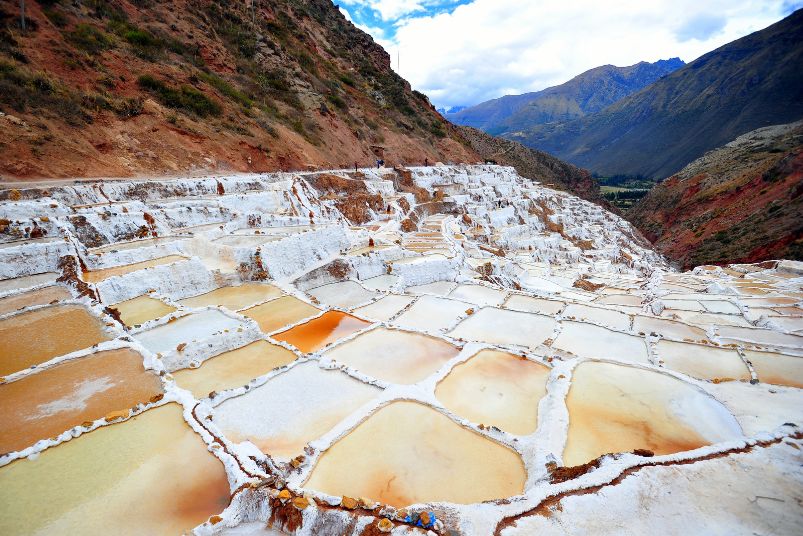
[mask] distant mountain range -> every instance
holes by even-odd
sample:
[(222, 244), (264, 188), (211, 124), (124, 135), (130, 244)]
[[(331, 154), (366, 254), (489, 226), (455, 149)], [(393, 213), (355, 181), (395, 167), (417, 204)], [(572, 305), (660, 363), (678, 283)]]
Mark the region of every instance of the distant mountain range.
[(504, 132), (504, 136), (541, 150), (602, 175), (629, 175), (660, 179), (673, 174), (707, 151), (722, 145), (742, 134), (764, 126), (793, 122), (803, 117), (803, 10), (798, 10), (780, 22), (717, 49), (628, 96), (597, 112), (569, 121), (544, 124), (536, 122)]
[(449, 115), (456, 114), (466, 109), (468, 106), (454, 106), (449, 108), (442, 107), (436, 109), (440, 114), (448, 118)]
[(803, 128), (803, 121), (795, 123), (762, 128), (743, 135), (724, 146), (711, 151), (688, 165), (679, 173), (657, 185), (625, 215), (655, 244), (657, 249), (686, 268), (703, 264), (720, 264), (734, 262), (755, 262), (770, 259), (803, 259)]
[(625, 67), (607, 65), (588, 70), (563, 84), (532, 93), (506, 96), (463, 109), (449, 112), (446, 117), (455, 124), (474, 127), (495, 135), (512, 133), (538, 125), (558, 121), (562, 122), (575, 119), (599, 111), (622, 98), (642, 89), (653, 82), (685, 65), (678, 57), (651, 63), (643, 62)]

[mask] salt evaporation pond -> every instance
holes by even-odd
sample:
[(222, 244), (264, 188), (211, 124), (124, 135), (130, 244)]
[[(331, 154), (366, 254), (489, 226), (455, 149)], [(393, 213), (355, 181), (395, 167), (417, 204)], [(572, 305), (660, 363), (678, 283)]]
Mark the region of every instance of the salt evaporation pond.
[(263, 375), (274, 369), (288, 364), (296, 359), (296, 355), (291, 351), (263, 340), (259, 340), (245, 346), (215, 356), (203, 362), (200, 367), (175, 371), (173, 376), (178, 386), (191, 391), (195, 397), (199, 399), (207, 396), (212, 392), (218, 392), (228, 389), (243, 386), (253, 379)]
[(476, 423), (493, 426), (514, 434), (525, 435), (535, 431), (537, 423), (538, 403), (546, 393), (546, 383), (551, 370), (547, 367), (519, 356), (492, 350), (484, 350), (471, 358), (465, 363), (456, 366), (437, 387), (436, 396), (446, 407), (456, 414), (467, 418)]
[[(360, 226), (344, 219), (336, 192), (315, 190), (322, 173), (266, 173), (155, 181), (89, 181), (1, 192), (0, 216), (10, 222), (0, 240), (0, 435), (0, 533), (7, 534), (342, 534), (351, 536), (431, 534), (457, 536), (664, 532), (793, 533), (799, 529), (800, 452), (803, 448), (803, 264), (786, 261), (675, 271), (622, 219), (597, 206), (520, 176), (505, 166), (437, 166), (423, 168), (325, 172), (382, 197), (383, 207)], [(145, 209), (160, 232), (188, 234), (130, 241)], [(96, 218), (105, 195), (117, 205), (137, 203), (137, 210)], [(72, 223), (83, 213), (109, 244), (102, 246)], [(27, 225), (48, 223), (48, 240), (18, 240)], [(95, 270), (76, 275), (78, 265)]]
[(571, 466), (583, 464), (605, 453), (628, 452), (638, 449), (645, 449), (657, 454), (667, 454), (690, 450), (721, 441), (741, 437), (741, 431), (737, 422), (719, 402), (683, 382), (659, 373), (627, 366), (608, 363), (590, 362), (579, 365), (573, 374), (571, 387), (567, 400), (569, 415), (569, 430), (563, 460), (566, 465)]
[(303, 352), (312, 352), (320, 349), (329, 344), (369, 326), (369, 323), (355, 317), (339, 311), (329, 311), (319, 317), (280, 333), (274, 335), (274, 339), (291, 344)]
[(178, 405), (171, 404), (152, 409), (128, 421), (94, 430), (81, 437), (46, 450), (34, 461), (18, 460), (0, 469), (0, 500), (4, 514), (0, 518), (0, 533), (11, 536), (37, 534), (82, 534), (87, 535), (128, 534), (180, 534), (193, 528), (227, 506), (229, 499), (229, 486), (223, 466), (207, 449), (202, 440), (187, 424)]
[(51, 307), (46, 307), (20, 313), (0, 320), (0, 374), (9, 374), (47, 361), (53, 358), (92, 346), (110, 338), (104, 330), (102, 322), (81, 305), (58, 305)]
[(426, 502), (445, 501), (456, 503), (472, 503), (512, 496), (522, 492), (526, 476), (522, 460), (516, 452), (464, 428), (429, 407), (413, 402), (394, 402), (378, 411), (328, 450), (317, 463), (304, 487), (331, 494), (370, 498), (397, 507)]
[(363, 334), (325, 353), (324, 357), (357, 370), (372, 377), (393, 383), (412, 384), (419, 382), (430, 375), (459, 353), (459, 349), (444, 341), (432, 337), (411, 332), (378, 328)]
[(99, 352), (80, 359), (65, 361), (53, 367), (10, 383), (0, 385), (0, 407), (4, 408), (0, 415), (0, 452), (10, 452), (32, 446), (38, 439), (53, 437), (73, 427), (102, 418), (114, 412), (127, 410), (140, 403), (146, 403), (164, 391), (157, 375), (144, 370), (141, 355), (128, 349)]
[(235, 311), (282, 296), (281, 290), (270, 284), (258, 283), (243, 283), (242, 285), (222, 287), (207, 293), (180, 300), (178, 302), (186, 307), (220, 306)]
[(169, 305), (160, 300), (151, 297), (146, 295), (142, 295), (135, 298), (114, 304), (111, 307), (117, 310), (121, 319), (127, 326), (132, 327), (136, 325), (142, 324), (148, 321), (157, 319), (176, 311), (176, 308)]

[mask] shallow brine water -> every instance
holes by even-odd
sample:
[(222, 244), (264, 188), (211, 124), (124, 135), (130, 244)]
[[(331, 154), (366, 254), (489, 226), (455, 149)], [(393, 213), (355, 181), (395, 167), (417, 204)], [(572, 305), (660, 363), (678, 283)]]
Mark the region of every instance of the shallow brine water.
[(303, 352), (313, 352), (329, 344), (354, 333), (370, 325), (370, 323), (339, 311), (328, 311), (319, 317), (280, 333), (276, 333), (273, 337), (278, 340), (290, 343)]
[(448, 361), (458, 355), (459, 349), (444, 341), (417, 333), (379, 328), (358, 336), (354, 339), (326, 352), (325, 357), (350, 367), (369, 376), (394, 383), (409, 384), (417, 383), (436, 371)]
[(263, 340), (259, 340), (238, 349), (223, 353), (204, 361), (198, 369), (185, 369), (173, 372), (173, 376), (178, 386), (191, 391), (196, 398), (203, 398), (213, 391), (219, 392), (228, 389), (243, 386), (251, 380), (267, 373), (274, 369), (288, 364), (296, 359), (296, 355), (291, 351)]
[(580, 465), (606, 453), (628, 452), (637, 449), (648, 449), (659, 455), (691, 450), (710, 444), (740, 437), (742, 432), (737, 422), (720, 403), (690, 385), (660, 373), (611, 363), (587, 362), (579, 365), (574, 371), (567, 401), (569, 413), (569, 432), (563, 458), (565, 466)]
[(234, 311), (281, 296), (281, 290), (271, 284), (247, 282), (237, 286), (222, 287), (207, 293), (180, 300), (179, 303), (187, 307), (221, 306)]
[(460, 426), (433, 409), (414, 402), (395, 402), (379, 410), (324, 453), (314, 468), (304, 487), (339, 496), (364, 497), (397, 507), (432, 501), (445, 501), (467, 504), (515, 495), (522, 492), (526, 478), (524, 466), (518, 454), (512, 450)]
[(39, 440), (54, 437), (71, 428), (103, 417), (112, 412), (129, 409), (139, 403), (148, 403), (152, 396), (162, 393), (162, 386), (158, 376), (143, 369), (143, 356), (129, 349), (121, 349), (101, 352), (78, 359), (65, 362), (43, 371), (0, 386), (0, 452), (7, 452), (24, 449)]
[(137, 263), (83, 272), (82, 279), (87, 282), (93, 283), (97, 283), (111, 277), (124, 275), (130, 273), (141, 270), (158, 266), (170, 264), (176, 262), (187, 260), (187, 258), (179, 255), (171, 255)]
[(475, 423), (495, 426), (510, 433), (524, 435), (534, 432), (537, 424), (538, 403), (546, 393), (546, 383), (551, 370), (546, 366), (509, 353), (490, 350), (484, 350), (453, 369), (446, 378), (439, 383), (436, 390), (436, 396), (449, 410)]
[(45, 451), (34, 461), (20, 459), (0, 469), (0, 500), (4, 514), (0, 518), (0, 533), (9, 536), (67, 534), (96, 535), (123, 534), (132, 535), (185, 533), (226, 507), (229, 500), (229, 486), (222, 463), (209, 452), (199, 436), (184, 421), (181, 408), (175, 403), (147, 411), (128, 421), (100, 428)]
[(100, 319), (92, 315), (88, 309), (79, 305), (58, 305), (17, 314), (0, 321), (0, 375), (6, 375), (47, 361), (56, 357), (89, 347), (111, 338), (104, 330)]

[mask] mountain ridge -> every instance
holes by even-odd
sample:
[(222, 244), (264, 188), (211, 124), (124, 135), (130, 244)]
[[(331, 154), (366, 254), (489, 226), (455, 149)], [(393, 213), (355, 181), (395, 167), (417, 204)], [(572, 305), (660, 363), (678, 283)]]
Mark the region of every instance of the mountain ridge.
[(657, 79), (685, 65), (678, 57), (651, 63), (643, 61), (633, 65), (621, 67), (608, 64), (590, 69), (561, 84), (540, 91), (516, 95), (508, 95), (478, 104), (454, 114), (450, 114), (446, 117), (456, 124), (478, 128), (495, 135), (517, 130), (529, 125), (574, 119), (599, 110), (640, 89)]
[(706, 152), (756, 128), (796, 120), (803, 117), (803, 10), (798, 10), (781, 21), (710, 52), (634, 94), (624, 98), (599, 112), (562, 124), (539, 125), (526, 132), (506, 135), (511, 139), (544, 151), (599, 174), (643, 176), (658, 179), (669, 176)]

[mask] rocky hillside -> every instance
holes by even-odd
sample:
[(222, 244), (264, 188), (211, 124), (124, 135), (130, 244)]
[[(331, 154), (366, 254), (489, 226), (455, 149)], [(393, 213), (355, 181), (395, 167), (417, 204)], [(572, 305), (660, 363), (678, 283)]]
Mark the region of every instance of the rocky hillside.
[(691, 163), (676, 175), (658, 185), (628, 213), (628, 217), (656, 246), (661, 252), (685, 267), (703, 264), (722, 264), (732, 262), (756, 262), (768, 259), (803, 259), (803, 129), (803, 121), (796, 123), (759, 129), (744, 135)]
[(600, 112), (562, 124), (543, 125), (524, 133), (509, 134), (511, 138), (603, 175), (637, 175), (660, 179), (677, 172), (691, 161), (749, 131), (769, 125), (786, 123), (803, 118), (803, 10), (799, 10), (780, 22), (712, 51), (637, 93), (623, 99)]
[(601, 110), (611, 104), (647, 86), (662, 77), (685, 65), (678, 57), (653, 63), (643, 62), (625, 67), (607, 65), (588, 70), (565, 83), (536, 92), (519, 95), (511, 95), (485, 102), (446, 117), (452, 122), (481, 129), (492, 134), (500, 134), (525, 130), (540, 124), (572, 120)]
[(9, 179), (88, 176), (126, 176), (146, 174), (185, 174), (216, 170), (249, 171), (370, 165), (376, 160), (375, 147), (382, 147), (387, 164), (445, 161), (474, 161), (478, 159), (452, 127), (433, 109), (425, 95), (416, 92), (391, 70), (389, 55), (366, 34), (354, 27), (329, 0), (254, 0), (250, 2), (199, 0), (49, 0), (26, 3), (26, 29), (22, 29), (18, 2), (0, 2), (0, 176)]
[(546, 153), (525, 147), (519, 143), (493, 136), (472, 127), (459, 127), (461, 133), (471, 146), (484, 160), (514, 167), (520, 176), (533, 180), (537, 180), (547, 186), (572, 193), (584, 199), (598, 204), (610, 210), (616, 211), (602, 196), (598, 184), (587, 171), (562, 161)]

